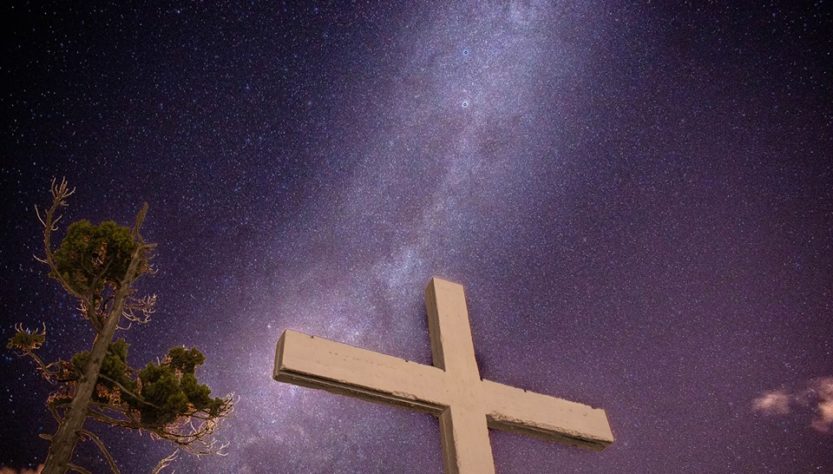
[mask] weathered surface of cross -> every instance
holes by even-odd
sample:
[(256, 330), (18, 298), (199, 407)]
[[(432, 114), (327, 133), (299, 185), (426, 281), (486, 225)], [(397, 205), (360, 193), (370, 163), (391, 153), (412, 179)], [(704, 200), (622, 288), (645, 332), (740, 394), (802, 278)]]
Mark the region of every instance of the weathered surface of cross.
[(425, 296), (434, 366), (428, 366), (288, 330), (283, 333), (277, 346), (274, 374), (275, 380), (428, 412), (439, 417), (444, 466), (447, 473), (494, 473), (494, 467), (488, 428), (503, 429), (537, 436), (599, 451), (614, 441), (604, 410), (573, 402), (504, 385), (481, 378), (477, 367), (463, 289), (461, 285), (434, 277), (427, 287)]

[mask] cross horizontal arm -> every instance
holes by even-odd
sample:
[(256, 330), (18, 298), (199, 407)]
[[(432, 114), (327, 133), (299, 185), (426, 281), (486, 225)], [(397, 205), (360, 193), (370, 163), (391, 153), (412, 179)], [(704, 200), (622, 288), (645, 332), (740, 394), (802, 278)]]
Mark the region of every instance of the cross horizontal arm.
[(408, 407), (439, 415), (449, 404), (449, 397), (445, 389), (444, 373), (441, 369), (404, 360), (399, 358), (354, 347), (344, 344), (288, 330), (283, 333), (278, 343), (273, 376), (275, 380), (357, 397), (372, 401)]
[(481, 402), (487, 416), (490, 428), (518, 432), (593, 450), (602, 450), (614, 441), (613, 435), (604, 410), (578, 403), (501, 384), (487, 380), (482, 380)]

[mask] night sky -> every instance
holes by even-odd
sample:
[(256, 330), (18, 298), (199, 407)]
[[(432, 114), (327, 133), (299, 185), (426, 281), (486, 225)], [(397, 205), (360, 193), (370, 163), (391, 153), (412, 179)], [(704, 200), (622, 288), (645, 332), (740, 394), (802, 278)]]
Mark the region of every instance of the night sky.
[[(118, 333), (131, 343), (130, 363), (138, 368), (179, 344), (196, 345), (208, 356), (198, 375), (220, 395), (234, 392), (240, 401), (218, 435), (231, 443), (226, 457), (182, 457), (172, 467), (178, 472), (259, 473), (442, 472), (438, 421), (431, 416), (275, 382), (271, 377), (275, 345), (282, 330), (289, 328), (427, 364), (431, 359), (422, 291), (434, 274), (465, 285), (478, 363), (484, 378), (605, 408), (617, 441), (600, 454), (493, 430), (495, 466), (502, 473), (561, 472), (833, 472), (833, 22), (828, 3), (776, 2), (762, 6), (636, 3), (440, 2), (202, 4), (129, 7), (117, 2), (3, 3), (3, 51), (0, 285), (0, 333), (5, 342), (17, 322), (49, 330), (42, 355), (50, 361), (90, 347), (93, 332), (32, 254), (42, 255), (33, 204), (47, 205), (50, 179), (65, 176), (76, 189), (65, 219), (114, 220), (128, 225), (144, 200), (151, 205), (143, 235), (157, 245), (157, 275), (141, 282), (141, 291), (159, 294), (159, 310), (150, 324)], [(31, 362), (4, 350), (0, 365), (0, 466), (33, 467), (44, 459), (48, 444), (36, 436), (56, 429), (43, 403), (52, 387), (36, 375)], [(132, 432), (102, 431), (124, 473), (146, 472), (173, 448)], [(107, 472), (94, 447), (81, 445), (76, 460), (96, 472)]]

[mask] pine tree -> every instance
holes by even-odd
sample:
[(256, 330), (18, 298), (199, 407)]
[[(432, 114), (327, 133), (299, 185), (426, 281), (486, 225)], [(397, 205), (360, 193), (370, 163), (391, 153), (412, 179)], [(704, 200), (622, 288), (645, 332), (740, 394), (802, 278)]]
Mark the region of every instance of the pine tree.
[(174, 453), (160, 461), (153, 472), (158, 472), (174, 460), (180, 449), (195, 454), (222, 454), (227, 445), (220, 443), (212, 436), (221, 420), (230, 414), (234, 404), (230, 395), (222, 398), (211, 397), (210, 389), (198, 381), (194, 371), (206, 358), (197, 348), (174, 347), (159, 363), (150, 363), (138, 371), (129, 366), (127, 360), (129, 346), (123, 339), (113, 340), (120, 322), (146, 324), (154, 312), (156, 295), (138, 297), (135, 283), (141, 276), (153, 273), (150, 262), (155, 245), (143, 241), (140, 231), (148, 206), (144, 204), (130, 229), (109, 220), (96, 225), (84, 220), (72, 223), (57, 249), (52, 248), (52, 234), (57, 230), (58, 212), (67, 205), (67, 198), (74, 193), (63, 179), (58, 185), (53, 179), (51, 187), (52, 204), (43, 214), (35, 208), (43, 228), (44, 258), (37, 259), (48, 266), (50, 277), (58, 281), (68, 294), (78, 300), (80, 315), (92, 325), (95, 336), (91, 349), (74, 354), (70, 359), (46, 364), (36, 352), (46, 342), (46, 325), (38, 330), (27, 330), (18, 324), (6, 347), (34, 360), (39, 374), (59, 387), (48, 398), (47, 407), (59, 424), (54, 435), (40, 435), (51, 442), (43, 473), (63, 473), (70, 469), (80, 472), (90, 472), (72, 462), (73, 452), (78, 441), (90, 440), (98, 447), (114, 472), (119, 472), (116, 463), (103, 441), (83, 425), (89, 419), (113, 426), (148, 432), (155, 439), (167, 440), (176, 446)]

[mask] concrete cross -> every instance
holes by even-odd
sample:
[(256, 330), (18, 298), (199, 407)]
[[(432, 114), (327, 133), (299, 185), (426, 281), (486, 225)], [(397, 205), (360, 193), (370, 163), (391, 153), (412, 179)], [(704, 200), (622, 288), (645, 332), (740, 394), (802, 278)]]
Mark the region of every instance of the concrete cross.
[(449, 473), (478, 474), (495, 472), (488, 428), (510, 430), (595, 450), (602, 450), (614, 440), (605, 412), (585, 405), (481, 379), (476, 362), (463, 287), (459, 284), (433, 277), (427, 288), (425, 296), (434, 366), (429, 366), (288, 330), (283, 333), (277, 346), (274, 374), (275, 380), (428, 412), (439, 417), (445, 471)]

